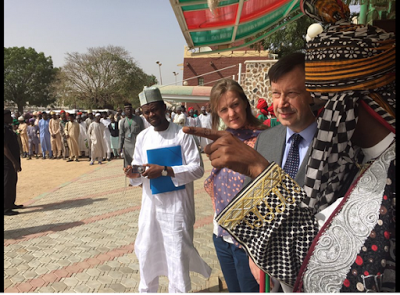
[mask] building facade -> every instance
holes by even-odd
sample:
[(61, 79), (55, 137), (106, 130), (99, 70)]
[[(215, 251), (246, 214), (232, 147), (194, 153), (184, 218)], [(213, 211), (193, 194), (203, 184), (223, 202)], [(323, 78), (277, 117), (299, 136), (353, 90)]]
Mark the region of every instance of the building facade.
[[(253, 49), (247, 48), (239, 50), (216, 53), (211, 53), (203, 52), (200, 54), (194, 54), (185, 47), (183, 66), (183, 80), (182, 85), (191, 86), (213, 86), (216, 82), (222, 78), (232, 78), (237, 81), (243, 88), (252, 106), (255, 107), (259, 98), (262, 97), (267, 99), (268, 104), (271, 103), (268, 77), (267, 73), (269, 69), (277, 60), (267, 51), (257, 51)], [(199, 110), (202, 104), (189, 104), (188, 102), (187, 107), (191, 106)]]

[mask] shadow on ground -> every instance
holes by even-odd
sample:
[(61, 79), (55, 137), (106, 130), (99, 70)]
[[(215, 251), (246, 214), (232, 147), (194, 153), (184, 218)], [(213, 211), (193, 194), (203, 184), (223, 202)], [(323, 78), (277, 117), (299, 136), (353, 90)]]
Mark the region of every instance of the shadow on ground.
[(26, 236), (43, 233), (51, 232), (55, 232), (67, 230), (67, 229), (82, 225), (85, 223), (78, 221), (77, 222), (63, 223), (48, 224), (39, 226), (24, 228), (14, 229), (16, 230), (10, 230), (4, 231), (4, 239), (16, 239), (16, 240), (25, 238)]
[(60, 202), (52, 203), (37, 205), (28, 205), (23, 207), (23, 209), (19, 210), (19, 213), (21, 214), (36, 213), (34, 212), (53, 210), (67, 209), (91, 205), (95, 202), (109, 200), (106, 198), (100, 198), (96, 199), (90, 198), (82, 198), (84, 199), (79, 199), (67, 200)]

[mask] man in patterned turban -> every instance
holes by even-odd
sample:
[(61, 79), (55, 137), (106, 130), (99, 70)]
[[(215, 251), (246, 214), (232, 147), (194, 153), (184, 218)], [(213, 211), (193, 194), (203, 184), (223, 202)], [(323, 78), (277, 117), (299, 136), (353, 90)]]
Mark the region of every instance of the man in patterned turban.
[(387, 292), (395, 290), (395, 137), (395, 36), (371, 25), (357, 25), (349, 23), (349, 8), (338, 0), (303, 0), (300, 5), (304, 13), (322, 23), (324, 31), (307, 42), (305, 72), (306, 88), (316, 102), (325, 101), (324, 106), (317, 119), (317, 132), (313, 140), (306, 171), (304, 186), (300, 188), (278, 165), (263, 158), (253, 149), (249, 149), (224, 132), (206, 132), (201, 129), (183, 130), (188, 133), (213, 139), (215, 141), (205, 149), (213, 166), (218, 168), (227, 167), (254, 179), (217, 218), (218, 223), (240, 242), (256, 265), (271, 276), (278, 279), (286, 290), (323, 293), (338, 292)]
[[(351, 24), (348, 20), (348, 7), (340, 2), (311, 0), (302, 2), (301, 7), (304, 13), (325, 25), (325, 30), (307, 43), (306, 54), (306, 88), (316, 100), (327, 101), (319, 117), (317, 131), (307, 168), (304, 190), (306, 194), (300, 205), (312, 210), (313, 214), (322, 215), (325, 223), (314, 240), (303, 263), (295, 285), (294, 291), (319, 292), (394, 291), (395, 263), (394, 251), (395, 247), (394, 227), (395, 205), (395, 111), (395, 36), (374, 26)], [(322, 272), (321, 267), (328, 268)], [(335, 252), (334, 256), (326, 255)]]

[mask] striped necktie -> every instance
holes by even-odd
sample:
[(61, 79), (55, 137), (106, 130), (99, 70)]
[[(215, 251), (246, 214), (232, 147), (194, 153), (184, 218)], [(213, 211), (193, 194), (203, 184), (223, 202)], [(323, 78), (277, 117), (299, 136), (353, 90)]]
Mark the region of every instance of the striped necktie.
[(299, 144), (303, 137), (299, 134), (295, 133), (291, 136), (291, 144), (288, 155), (283, 170), (290, 175), (291, 178), (294, 179), (297, 173), (300, 161), (299, 152)]

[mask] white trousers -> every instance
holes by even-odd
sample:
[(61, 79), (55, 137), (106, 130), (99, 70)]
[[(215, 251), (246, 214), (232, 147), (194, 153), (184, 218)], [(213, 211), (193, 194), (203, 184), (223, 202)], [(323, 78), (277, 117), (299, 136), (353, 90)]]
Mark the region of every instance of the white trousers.
[[(150, 282), (146, 283), (142, 278), (143, 277), (140, 278), (139, 289), (139, 293), (157, 293), (159, 286), (159, 279), (158, 275), (155, 279)], [(179, 290), (174, 286), (173, 282), (170, 281), (169, 284), (168, 289), (169, 287), (169, 293), (186, 293), (185, 291)]]

